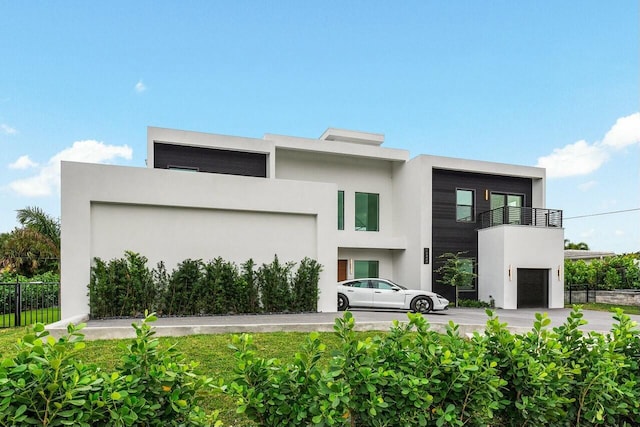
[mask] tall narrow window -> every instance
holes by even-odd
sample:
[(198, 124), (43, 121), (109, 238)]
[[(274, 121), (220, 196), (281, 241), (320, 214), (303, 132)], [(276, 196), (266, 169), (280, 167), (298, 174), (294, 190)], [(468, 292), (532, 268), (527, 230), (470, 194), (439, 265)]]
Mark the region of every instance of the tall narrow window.
[(354, 263), (354, 279), (363, 278), (377, 278), (379, 273), (379, 261), (371, 261), (356, 260)]
[(355, 193), (355, 230), (360, 231), (379, 231), (379, 194), (371, 193)]
[(344, 191), (338, 191), (338, 230), (344, 230)]
[(473, 190), (458, 189), (456, 192), (456, 220), (460, 222), (474, 222), (474, 194)]

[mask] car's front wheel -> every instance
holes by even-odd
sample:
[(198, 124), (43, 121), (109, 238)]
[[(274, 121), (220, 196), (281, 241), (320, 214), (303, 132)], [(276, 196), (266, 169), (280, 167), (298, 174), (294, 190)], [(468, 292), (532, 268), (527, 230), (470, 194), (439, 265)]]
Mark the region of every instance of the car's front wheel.
[(347, 297), (341, 294), (338, 294), (337, 299), (337, 307), (338, 311), (345, 311), (348, 307), (348, 301)]
[(420, 313), (427, 313), (432, 310), (433, 306), (431, 299), (425, 296), (417, 296), (411, 303), (411, 307), (412, 311)]

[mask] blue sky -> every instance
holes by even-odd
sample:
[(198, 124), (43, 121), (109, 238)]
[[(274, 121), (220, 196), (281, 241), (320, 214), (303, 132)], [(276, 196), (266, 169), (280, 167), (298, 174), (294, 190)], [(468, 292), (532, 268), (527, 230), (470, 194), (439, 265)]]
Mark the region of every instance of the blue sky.
[[(412, 155), (427, 154), (547, 167), (547, 207), (564, 209), (566, 238), (588, 243), (592, 249), (623, 252), (640, 251), (640, 151), (639, 14), (637, 1), (422, 1), (321, 1), (57, 2), (0, 2), (0, 232), (15, 228), (15, 209), (37, 205), (54, 215), (59, 216), (59, 160), (64, 159), (136, 166), (145, 166), (147, 125), (253, 137), (269, 133), (318, 138), (328, 126), (383, 133), (386, 146), (409, 149)], [(573, 218), (616, 211), (628, 212)]]

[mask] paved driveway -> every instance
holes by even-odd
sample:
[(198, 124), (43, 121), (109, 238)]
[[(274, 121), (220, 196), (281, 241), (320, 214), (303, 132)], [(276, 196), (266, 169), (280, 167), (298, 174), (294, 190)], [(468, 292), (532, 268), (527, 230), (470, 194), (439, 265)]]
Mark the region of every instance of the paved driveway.
[[(160, 318), (154, 325), (159, 336), (178, 336), (194, 334), (289, 331), (331, 331), (336, 317), (342, 313), (307, 313), (298, 314), (246, 315)], [(483, 330), (487, 317), (484, 309), (462, 308), (452, 308), (446, 311), (429, 313), (425, 316), (434, 330), (443, 331), (450, 320), (459, 325), (461, 333), (470, 333), (476, 330)], [(546, 310), (521, 309), (517, 310), (496, 310), (496, 314), (515, 332), (530, 330), (535, 319), (535, 313), (542, 311), (547, 312), (551, 320), (551, 326), (561, 325), (570, 313), (571, 309), (552, 309)], [(131, 324), (133, 319), (117, 319), (113, 320), (90, 320), (84, 331), (87, 339), (121, 338), (135, 336)], [(387, 330), (394, 320), (407, 321), (406, 311), (385, 311), (353, 310), (357, 329), (362, 330)], [(611, 312), (584, 311), (584, 318), (589, 322), (582, 329), (586, 331), (609, 332), (614, 322)], [(52, 334), (57, 335), (65, 330), (61, 328), (52, 330)], [(640, 316), (631, 316), (633, 320), (640, 322)]]

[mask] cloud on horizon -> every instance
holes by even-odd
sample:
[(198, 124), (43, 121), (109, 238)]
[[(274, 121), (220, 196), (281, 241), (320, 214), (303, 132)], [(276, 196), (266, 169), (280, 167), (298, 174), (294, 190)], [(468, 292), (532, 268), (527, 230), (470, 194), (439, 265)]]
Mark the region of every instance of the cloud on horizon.
[(10, 164), (9, 165), (9, 169), (20, 170), (22, 170), (32, 168), (38, 166), (38, 164), (34, 162), (30, 159), (28, 155), (24, 155), (20, 157), (16, 160), (16, 161)]
[(591, 144), (584, 140), (581, 140), (563, 147), (554, 149), (551, 154), (538, 158), (537, 166), (546, 168), (548, 178), (559, 178), (589, 174), (600, 168), (610, 157), (611, 153), (636, 144), (640, 144), (640, 112), (618, 119), (605, 135), (602, 141), (597, 141)]
[(2, 130), (2, 132), (8, 135), (14, 135), (18, 133), (17, 129), (14, 128), (8, 125), (3, 123), (4, 124), (0, 124), (0, 130)]
[(38, 174), (30, 177), (13, 181), (8, 186), (11, 190), (20, 195), (30, 197), (44, 197), (52, 195), (54, 191), (59, 191), (60, 183), (60, 161), (75, 161), (89, 163), (109, 163), (118, 158), (129, 160), (132, 158), (132, 149), (126, 145), (118, 146), (105, 144), (102, 142), (91, 140), (75, 141), (72, 146), (65, 149), (59, 152), (49, 159), (46, 165), (40, 167)]

